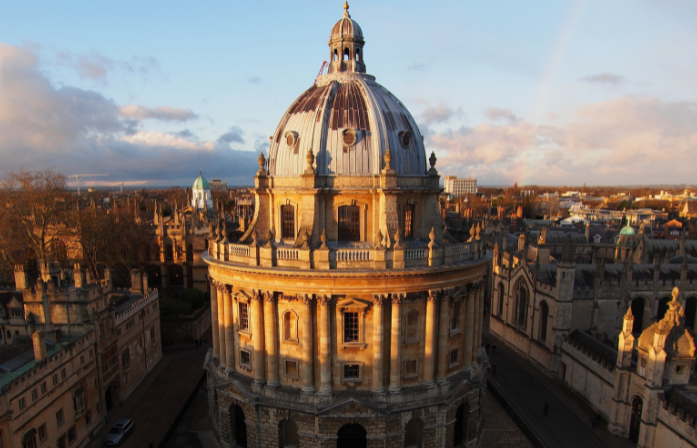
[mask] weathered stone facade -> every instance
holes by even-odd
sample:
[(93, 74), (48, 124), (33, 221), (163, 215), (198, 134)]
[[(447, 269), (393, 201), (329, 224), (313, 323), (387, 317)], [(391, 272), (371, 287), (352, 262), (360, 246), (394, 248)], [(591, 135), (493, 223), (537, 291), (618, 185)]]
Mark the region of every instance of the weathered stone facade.
[(238, 242), (230, 243), (221, 225), (202, 258), (208, 263), (211, 289), (213, 348), (207, 358), (210, 411), (222, 446), (344, 447), (471, 446), (477, 443), (487, 361), (480, 342), (487, 277), (491, 259), (478, 233), (467, 242), (459, 242), (447, 233), (439, 212), (439, 178), (433, 154), (427, 170), (425, 149), (412, 117), (400, 102), (365, 73), (362, 31), (346, 12), (331, 32), (331, 54), (345, 48), (344, 61), (333, 59), (329, 72), (295, 102), (284, 116), (272, 140), (268, 163), (262, 153), (253, 191), (256, 205), (250, 226)]

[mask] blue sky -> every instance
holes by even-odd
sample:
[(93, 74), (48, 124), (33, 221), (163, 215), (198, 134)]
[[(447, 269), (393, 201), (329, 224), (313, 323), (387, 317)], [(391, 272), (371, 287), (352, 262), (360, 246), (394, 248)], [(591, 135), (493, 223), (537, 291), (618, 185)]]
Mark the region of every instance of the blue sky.
[[(481, 184), (622, 184), (693, 183), (697, 154), (697, 5), (693, 0), (447, 1), (355, 1), (350, 2), (352, 18), (362, 26), (366, 41), (364, 56), (368, 71), (405, 103), (426, 135), (427, 150), (437, 153), (440, 173), (477, 177)], [(124, 181), (133, 185), (185, 185), (191, 183), (201, 168), (208, 178), (221, 177), (236, 185), (251, 184), (257, 158), (288, 105), (311, 84), (327, 54), (330, 27), (341, 17), (343, 1), (318, 0), (301, 2), (261, 1), (234, 2), (134, 1), (73, 2), (24, 1), (5, 4), (0, 19), (0, 155), (5, 169), (55, 167), (66, 174), (108, 172), (110, 176), (100, 182)]]

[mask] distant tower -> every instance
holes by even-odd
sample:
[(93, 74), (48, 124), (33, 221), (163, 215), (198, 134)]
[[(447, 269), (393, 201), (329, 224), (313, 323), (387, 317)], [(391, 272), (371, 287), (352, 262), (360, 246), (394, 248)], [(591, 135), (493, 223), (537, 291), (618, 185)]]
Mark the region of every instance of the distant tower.
[(210, 187), (208, 182), (202, 175), (202, 170), (199, 176), (195, 181), (192, 187), (192, 196), (191, 205), (195, 210), (207, 208), (212, 211), (213, 207), (213, 204)]

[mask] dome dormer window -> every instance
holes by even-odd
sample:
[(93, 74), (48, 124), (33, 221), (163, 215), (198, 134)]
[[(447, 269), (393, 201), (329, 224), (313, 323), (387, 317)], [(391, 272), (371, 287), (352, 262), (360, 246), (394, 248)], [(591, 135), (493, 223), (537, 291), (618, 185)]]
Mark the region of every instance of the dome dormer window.
[(411, 141), (411, 132), (407, 130), (405, 131), (401, 131), (399, 134), (400, 143), (404, 149), (408, 149), (409, 145)]

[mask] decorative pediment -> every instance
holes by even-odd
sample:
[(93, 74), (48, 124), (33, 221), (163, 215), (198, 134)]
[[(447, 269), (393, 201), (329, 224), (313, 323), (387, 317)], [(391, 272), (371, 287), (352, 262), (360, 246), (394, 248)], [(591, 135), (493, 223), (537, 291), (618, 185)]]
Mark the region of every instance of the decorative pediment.
[(8, 308), (23, 308), (24, 304), (17, 299), (17, 297), (13, 296), (9, 303), (7, 305)]
[(361, 299), (351, 298), (347, 298), (337, 302), (336, 306), (339, 311), (343, 308), (348, 309), (350, 308), (353, 309), (359, 309), (365, 311), (370, 307), (370, 302)]

